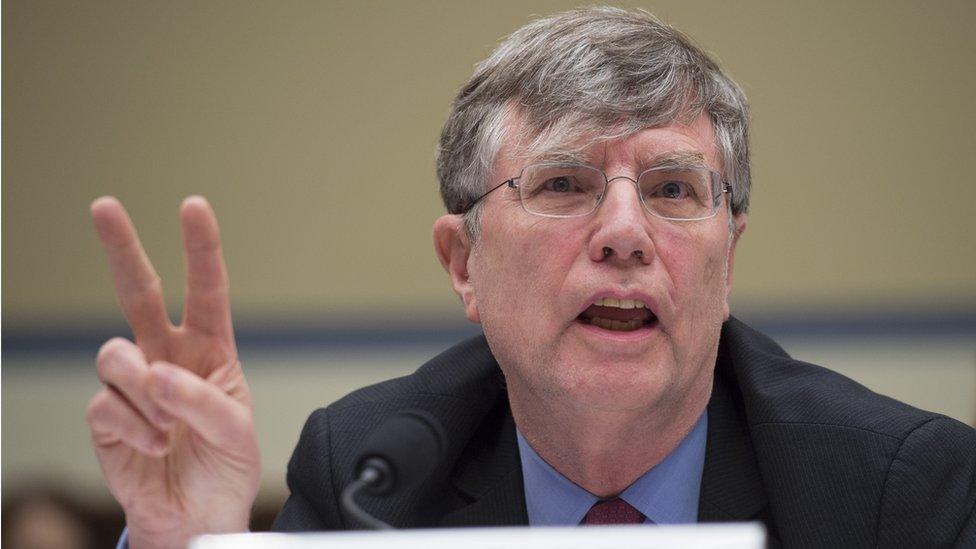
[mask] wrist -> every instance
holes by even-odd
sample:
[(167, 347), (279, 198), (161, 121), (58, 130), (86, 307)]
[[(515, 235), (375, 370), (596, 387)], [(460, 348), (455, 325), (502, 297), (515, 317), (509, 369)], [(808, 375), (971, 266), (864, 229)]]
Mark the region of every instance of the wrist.
[(206, 534), (219, 534), (242, 533), (249, 531), (249, 517), (239, 518), (232, 520), (222, 520), (209, 524), (184, 524), (176, 525), (172, 528), (158, 527), (141, 527), (128, 521), (127, 515), (127, 530), (126, 537), (129, 549), (167, 549), (174, 548), (185, 549), (192, 538)]

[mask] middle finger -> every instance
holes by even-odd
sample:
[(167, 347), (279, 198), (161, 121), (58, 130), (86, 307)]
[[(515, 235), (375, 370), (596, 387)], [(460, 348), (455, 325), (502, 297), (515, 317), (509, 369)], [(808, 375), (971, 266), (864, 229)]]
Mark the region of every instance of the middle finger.
[(229, 299), (229, 283), (221, 248), (219, 233), (216, 217), (210, 205), (203, 197), (194, 196), (186, 199), (181, 207), (181, 216), (186, 264), (187, 281), (184, 320), (185, 325), (216, 337), (232, 348), (233, 344)]

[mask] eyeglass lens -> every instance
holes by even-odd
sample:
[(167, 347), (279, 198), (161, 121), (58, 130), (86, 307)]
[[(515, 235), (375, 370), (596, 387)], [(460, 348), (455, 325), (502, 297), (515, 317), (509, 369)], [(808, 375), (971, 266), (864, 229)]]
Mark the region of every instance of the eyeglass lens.
[[(528, 212), (547, 216), (566, 217), (586, 215), (594, 211), (602, 200), (607, 187), (607, 179), (603, 172), (593, 167), (571, 164), (534, 164), (524, 169), (519, 180), (519, 191), (523, 205)], [(642, 203), (651, 214), (670, 219), (694, 219), (711, 217), (717, 211), (720, 182), (714, 173), (707, 169), (691, 168), (668, 168), (651, 169), (642, 173), (637, 183)]]

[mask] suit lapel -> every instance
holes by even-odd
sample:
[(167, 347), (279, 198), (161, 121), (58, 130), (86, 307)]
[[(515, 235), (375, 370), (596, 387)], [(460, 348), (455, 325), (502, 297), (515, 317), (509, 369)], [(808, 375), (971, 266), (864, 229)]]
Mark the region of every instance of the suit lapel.
[(514, 425), (507, 400), (503, 398), (492, 414), (493, 418), (472, 439), (472, 443), (460, 460), (452, 480), (453, 485), (458, 493), (458, 506), (444, 515), (441, 520), (441, 526), (489, 526), (528, 525), (521, 467)]
[(716, 364), (713, 391), (708, 407), (708, 429), (705, 461), (699, 503), (699, 522), (760, 521), (766, 525), (771, 547), (778, 545), (776, 532), (769, 511), (768, 502), (744, 412), (740, 394), (736, 385), (730, 358), (723, 344), (720, 348)]
[(703, 522), (749, 520), (755, 518), (768, 504), (761, 480), (739, 393), (734, 388), (735, 384), (729, 357), (723, 344), (717, 357), (712, 395), (708, 407), (708, 429), (705, 461), (699, 507), (699, 520)]
[(517, 468), (502, 476), (495, 485), (490, 487), (476, 499), (469, 504), (445, 515), (441, 521), (441, 526), (449, 527), (472, 526), (523, 526), (528, 524), (527, 515), (525, 507), (521, 470)]

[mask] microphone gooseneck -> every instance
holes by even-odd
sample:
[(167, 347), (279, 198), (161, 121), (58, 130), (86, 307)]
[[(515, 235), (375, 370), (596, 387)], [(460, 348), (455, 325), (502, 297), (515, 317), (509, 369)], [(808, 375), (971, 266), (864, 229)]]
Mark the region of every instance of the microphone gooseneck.
[(362, 490), (374, 496), (386, 496), (418, 484), (427, 478), (440, 463), (447, 446), (444, 431), (439, 422), (428, 412), (409, 409), (400, 411), (379, 425), (367, 438), (355, 462), (355, 480), (346, 486), (341, 495), (341, 504), (344, 511), (363, 526), (373, 529), (390, 529), (394, 527), (365, 512), (355, 501), (356, 494)]
[(367, 467), (359, 477), (348, 484), (341, 494), (341, 502), (343, 510), (355, 520), (367, 528), (377, 530), (383, 530), (394, 529), (391, 525), (374, 517), (362, 509), (355, 501), (355, 495), (362, 489), (378, 481), (383, 475), (371, 467)]

